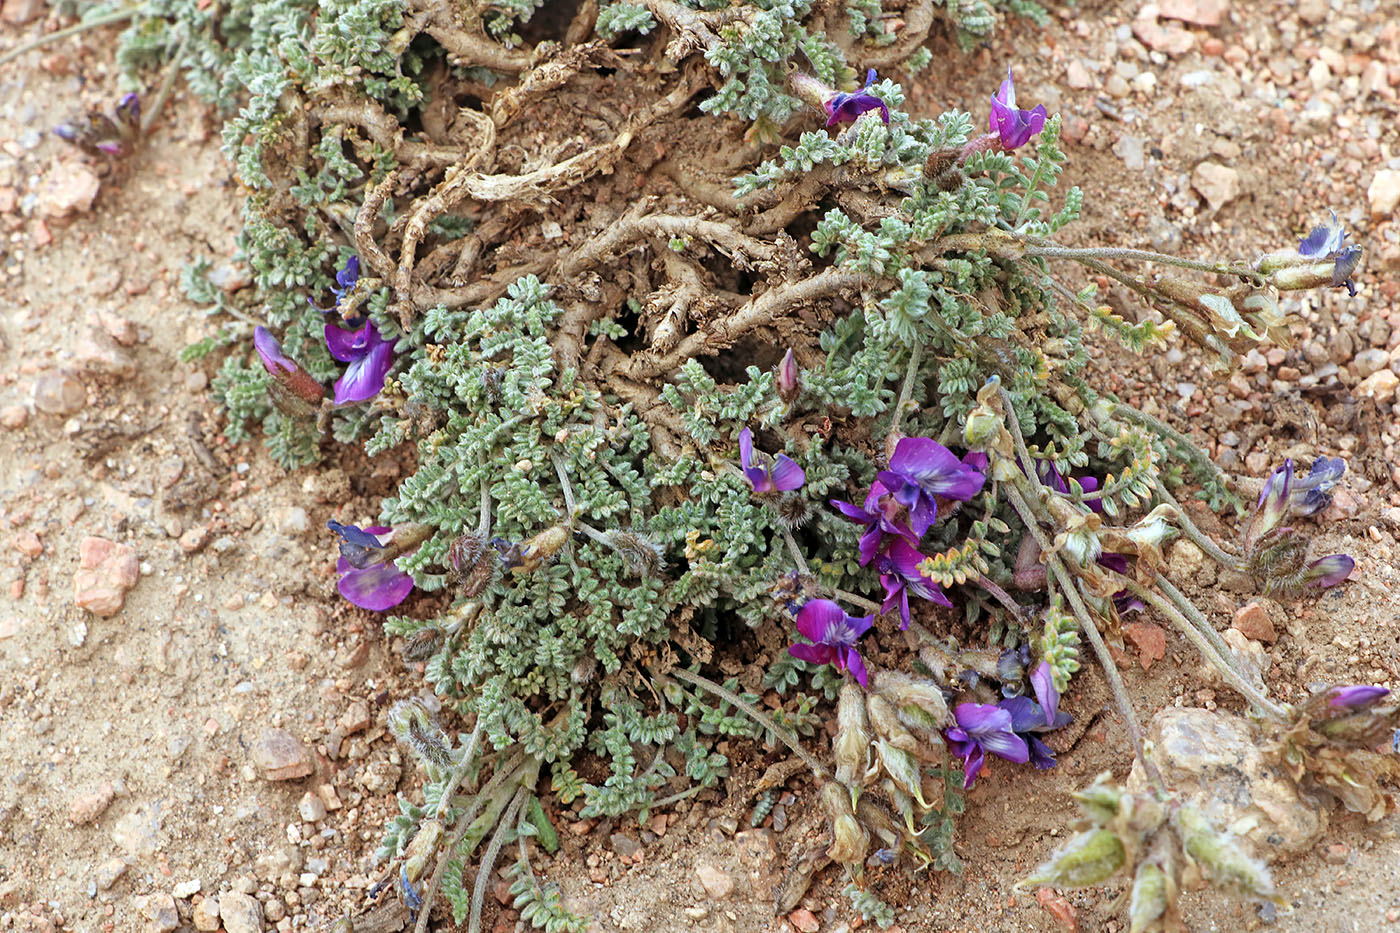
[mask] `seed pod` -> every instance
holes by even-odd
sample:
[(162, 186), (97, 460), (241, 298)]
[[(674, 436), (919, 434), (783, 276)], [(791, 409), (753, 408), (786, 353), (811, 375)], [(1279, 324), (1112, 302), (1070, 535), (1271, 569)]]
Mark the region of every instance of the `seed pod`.
[(455, 581), (460, 595), (467, 598), (475, 597), (492, 582), (499, 562), (488, 550), (483, 536), (470, 531), (453, 541), (447, 552), (447, 560), (455, 575)]
[(426, 708), (417, 700), (405, 700), (396, 703), (389, 713), (388, 723), (391, 733), (423, 763), (443, 769), (449, 768), (454, 764), (447, 737)]
[(665, 568), (665, 553), (662, 547), (645, 536), (631, 531), (615, 531), (607, 534), (608, 542), (622, 560), (628, 572), (635, 576), (653, 576)]
[(915, 706), (927, 713), (935, 725), (931, 728), (942, 729), (952, 722), (942, 688), (933, 680), (915, 677), (895, 671), (880, 670), (872, 681), (872, 690), (886, 697), (896, 706), (902, 709), (909, 706)]
[(1216, 884), (1262, 898), (1278, 902), (1272, 879), (1265, 864), (1251, 857), (1227, 835), (1216, 830), (1199, 810), (1189, 806), (1182, 806), (1175, 813), (1173, 820), (1186, 855), (1205, 869), (1205, 874)]
[(913, 734), (908, 731), (899, 720), (897, 709), (887, 700), (877, 694), (871, 694), (867, 699), (866, 704), (872, 727), (876, 735), (894, 747), (912, 755), (917, 755), (920, 751), (920, 744)]
[(836, 782), (828, 782), (822, 786), (820, 798), (831, 825), (832, 841), (828, 849), (828, 856), (834, 861), (852, 865), (859, 865), (863, 863), (870, 845), (870, 835), (855, 817), (847, 790)]
[(1129, 909), (1130, 933), (1143, 933), (1164, 914), (1168, 904), (1167, 879), (1162, 869), (1152, 862), (1143, 862), (1137, 869), (1132, 889)]
[(402, 649), (402, 656), (406, 661), (413, 662), (424, 661), (436, 654), (444, 642), (445, 635), (442, 629), (435, 625), (428, 625), (412, 633), (406, 640)]
[(795, 530), (808, 522), (814, 514), (810, 500), (805, 496), (799, 493), (790, 492), (782, 495), (773, 502), (773, 514), (780, 526), (789, 530)]
[(435, 853), (443, 834), (442, 822), (434, 819), (424, 821), (405, 851), (407, 857), (404, 868), (404, 875), (411, 881), (416, 881), (422, 876), (424, 868)]
[(1072, 795), (1095, 825), (1104, 826), (1113, 820), (1119, 813), (1124, 792), (1121, 788), (1111, 782), (1111, 776), (1108, 771), (1098, 776), (1095, 782), (1087, 788)]
[(846, 787), (853, 795), (857, 794), (869, 765), (871, 736), (867, 728), (867, 717), (864, 693), (858, 685), (848, 679), (841, 689), (837, 719), (838, 727), (833, 743), (833, 751), (836, 764), (835, 774), (836, 780)]
[(923, 797), (922, 788), (922, 778), (919, 763), (911, 754), (893, 745), (887, 740), (881, 739), (876, 742), (875, 747), (883, 770), (903, 791), (913, 797), (925, 812), (932, 807)]
[(1098, 828), (1077, 835), (1026, 878), (1016, 884), (1015, 889), (1021, 889), (1041, 885), (1065, 888), (1083, 887), (1104, 881), (1122, 868), (1126, 862), (1126, 851), (1121, 840), (1109, 830)]

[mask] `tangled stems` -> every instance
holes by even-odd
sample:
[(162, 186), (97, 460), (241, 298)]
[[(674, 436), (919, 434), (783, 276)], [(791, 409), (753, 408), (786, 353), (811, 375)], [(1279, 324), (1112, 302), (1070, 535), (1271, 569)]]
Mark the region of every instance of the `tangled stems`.
[(1163, 501), (1176, 508), (1179, 526), (1187, 538), (1218, 563), (1227, 568), (1239, 572), (1248, 572), (1248, 567), (1240, 558), (1232, 556), (1222, 549), (1193, 523), (1177, 501), (1159, 480), (1156, 484), (1156, 492)]

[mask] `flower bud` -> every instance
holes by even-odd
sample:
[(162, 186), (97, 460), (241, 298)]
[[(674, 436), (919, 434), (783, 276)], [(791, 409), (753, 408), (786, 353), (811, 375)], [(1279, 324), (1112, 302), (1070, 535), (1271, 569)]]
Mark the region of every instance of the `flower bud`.
[(444, 642), (445, 634), (442, 629), (435, 625), (427, 625), (412, 633), (406, 640), (401, 652), (403, 659), (410, 662), (417, 662), (424, 661), (436, 654)]
[(422, 763), (445, 770), (451, 768), (454, 763), (447, 737), (426, 708), (417, 700), (398, 701), (391, 710), (388, 719), (389, 729), (396, 739), (411, 751)]
[(983, 405), (977, 405), (966, 417), (964, 429), (964, 443), (971, 450), (984, 451), (990, 448), (1003, 427), (1001, 419), (993, 410)]
[(858, 865), (863, 863), (870, 846), (870, 834), (855, 817), (847, 790), (835, 782), (827, 782), (822, 788), (820, 796), (821, 802), (831, 825), (832, 840), (827, 855), (833, 860), (841, 863)]
[(487, 548), (482, 535), (470, 531), (454, 540), (447, 550), (447, 561), (454, 573), (456, 586), (460, 595), (467, 598), (475, 597), (493, 581), (499, 561)]
[(858, 792), (869, 765), (871, 738), (867, 728), (866, 704), (863, 690), (851, 680), (846, 680), (841, 690), (837, 716), (837, 732), (833, 742), (833, 751), (836, 764), (835, 775), (837, 781), (843, 785), (854, 795)]
[(799, 369), (793, 351), (789, 348), (778, 367), (776, 382), (776, 390), (780, 399), (789, 405), (793, 403), (800, 394), (802, 389)]
[(622, 560), (627, 572), (634, 576), (653, 576), (665, 567), (665, 553), (663, 548), (649, 538), (636, 532), (618, 530), (607, 534), (608, 542)]
[(826, 114), (825, 102), (835, 94), (835, 89), (825, 84), (816, 78), (801, 71), (796, 70), (789, 74), (787, 82), (788, 88), (792, 94), (816, 110)]
[(1018, 889), (1041, 885), (1068, 888), (1083, 887), (1104, 881), (1121, 869), (1126, 862), (1126, 850), (1117, 835), (1102, 827), (1078, 834), (1030, 875), (1013, 886)]

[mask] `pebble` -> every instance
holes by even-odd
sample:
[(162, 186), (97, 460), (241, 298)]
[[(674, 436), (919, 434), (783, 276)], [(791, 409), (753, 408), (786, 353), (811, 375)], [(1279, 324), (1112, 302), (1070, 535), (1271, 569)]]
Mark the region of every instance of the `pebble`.
[(127, 863), (121, 858), (112, 858), (105, 861), (95, 870), (95, 882), (100, 890), (109, 890), (127, 870)]
[(701, 863), (696, 869), (696, 874), (698, 881), (708, 897), (713, 900), (722, 900), (730, 894), (734, 887), (734, 883), (730, 875), (721, 869), (709, 864)]
[(615, 852), (624, 859), (631, 859), (643, 851), (642, 845), (635, 839), (623, 833), (613, 833), (610, 837), (610, 842)]
[(154, 855), (159, 849), (159, 837), (161, 822), (158, 810), (148, 806), (143, 805), (119, 818), (110, 833), (113, 841), (128, 855), (146, 857)]
[(1400, 204), (1400, 171), (1389, 169), (1378, 170), (1367, 190), (1367, 194), (1372, 218), (1383, 218), (1392, 214)]
[(1378, 402), (1385, 403), (1392, 402), (1396, 397), (1397, 387), (1400, 387), (1400, 376), (1389, 369), (1383, 369), (1369, 375), (1355, 387), (1354, 394), (1359, 396), (1375, 398)]
[[(1196, 708), (1168, 707), (1153, 718), (1147, 730), (1163, 777), (1182, 801), (1198, 807), (1217, 829), (1233, 831), (1266, 861), (1309, 852), (1326, 829), (1327, 813), (1301, 800), (1296, 785), (1270, 765), (1260, 750), (1261, 740), (1247, 721), (1233, 714)], [(1133, 793), (1149, 793), (1149, 787), (1140, 765), (1135, 763), (1126, 784)]]
[(1124, 134), (1118, 140), (1113, 149), (1114, 153), (1122, 159), (1126, 168), (1136, 171), (1145, 168), (1145, 147), (1144, 140), (1140, 137)]
[(252, 760), (265, 779), (271, 781), (293, 780), (310, 775), (315, 769), (310, 749), (296, 737), (282, 729), (268, 728), (262, 733), (253, 745)]
[(90, 210), (100, 189), (100, 180), (93, 170), (80, 162), (60, 162), (41, 180), (37, 193), (37, 211), (41, 217), (56, 219), (76, 213), (84, 213)]
[(788, 919), (800, 933), (817, 933), (820, 927), (819, 922), (814, 914), (805, 908), (800, 908), (788, 914)]
[(1093, 75), (1083, 62), (1077, 59), (1070, 62), (1066, 71), (1066, 80), (1071, 88), (1081, 90), (1093, 87), (1095, 82)]
[(1351, 368), (1359, 378), (1363, 379), (1387, 367), (1389, 362), (1389, 355), (1382, 349), (1370, 347), (1357, 353), (1351, 364)]
[(24, 427), (28, 420), (28, 410), (21, 404), (12, 404), (0, 409), (0, 427), (10, 430), (16, 430)]
[(1204, 564), (1204, 555), (1197, 545), (1188, 540), (1179, 540), (1172, 545), (1168, 553), (1168, 565), (1169, 577), (1179, 581), (1193, 580), (1201, 570)]
[(359, 784), (372, 794), (378, 795), (387, 794), (395, 790), (401, 776), (401, 767), (387, 759), (378, 759), (371, 762), (362, 770), (357, 779)]
[(14, 25), (24, 25), (39, 17), (45, 10), (45, 0), (4, 0), (0, 16), (7, 23)]
[(50, 370), (39, 375), (34, 382), (34, 407), (41, 413), (56, 415), (68, 415), (81, 411), (86, 404), (87, 394), (83, 382), (73, 373), (62, 370)]
[(70, 804), (69, 817), (72, 822), (78, 825), (82, 825), (96, 821), (106, 810), (114, 799), (115, 791), (111, 781), (105, 781), (73, 799)]
[(143, 916), (150, 922), (146, 929), (155, 933), (169, 933), (179, 925), (179, 917), (175, 902), (171, 895), (162, 893), (154, 893), (137, 899), (138, 908)]
[(1192, 175), (1192, 186), (1208, 203), (1212, 210), (1218, 210), (1239, 196), (1241, 189), (1241, 179), (1238, 171), (1230, 167), (1207, 161), (1197, 166)]
[(368, 705), (364, 700), (357, 700), (352, 703), (341, 717), (338, 723), (343, 733), (348, 736), (366, 729), (372, 720)]
[(188, 899), (201, 890), (202, 884), (199, 879), (192, 879), (175, 885), (172, 892), (173, 896), (178, 899)]
[(43, 551), (43, 544), (37, 534), (29, 530), (25, 530), (16, 534), (12, 542), (14, 548), (28, 559), (32, 560), (42, 555)]
[(193, 906), (192, 920), (196, 930), (211, 933), (219, 929), (220, 906), (218, 898), (213, 897), (205, 897)]
[(298, 812), (302, 820), (313, 823), (323, 820), (327, 814), (327, 808), (324, 802), (315, 794), (309, 791), (302, 796), (298, 804)]
[(1158, 6), (1149, 3), (1143, 7), (1132, 26), (1133, 34), (1145, 45), (1152, 50), (1173, 57), (1184, 55), (1195, 47), (1195, 37), (1187, 30), (1174, 26), (1163, 26), (1157, 22)]
[(1186, 22), (1193, 25), (1209, 27), (1218, 26), (1223, 22), (1229, 5), (1227, 0), (1160, 0), (1160, 15), (1166, 18)]
[(1268, 644), (1277, 642), (1277, 634), (1267, 611), (1259, 602), (1251, 601), (1236, 611), (1233, 623), (1233, 627), (1248, 638)]
[(74, 360), (83, 371), (99, 375), (126, 378), (133, 376), (136, 371), (135, 360), (127, 350), (120, 345), (108, 334), (95, 328), (89, 328), (85, 334), (79, 339), (74, 348)]
[(282, 506), (272, 510), (270, 514), (273, 526), (279, 532), (289, 535), (303, 535), (310, 529), (310, 523), (308, 515), (305, 509), (299, 506)]
[(80, 544), (80, 569), (74, 573), (75, 605), (103, 618), (113, 615), (122, 608), (126, 594), (138, 582), (140, 562), (136, 551), (129, 546), (99, 537), (87, 537)]
[(264, 924), (261, 906), (255, 898), (248, 894), (234, 891), (222, 894), (219, 899), (219, 914), (227, 933), (264, 933)]

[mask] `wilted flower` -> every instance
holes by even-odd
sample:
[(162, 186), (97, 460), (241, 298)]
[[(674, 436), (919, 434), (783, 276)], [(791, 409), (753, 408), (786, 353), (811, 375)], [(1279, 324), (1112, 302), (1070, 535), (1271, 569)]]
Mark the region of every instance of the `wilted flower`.
[(128, 93), (121, 98), (115, 108), (111, 117), (103, 113), (89, 112), (77, 119), (63, 123), (54, 128), (54, 134), (91, 154), (101, 153), (109, 156), (118, 157), (128, 153), (140, 129), (140, 101), (136, 93)]
[(853, 93), (837, 92), (823, 102), (828, 116), (827, 123), (828, 127), (843, 123), (853, 123), (863, 114), (872, 110), (879, 110), (883, 121), (888, 124), (890, 119), (888, 106), (878, 97), (868, 92), (876, 78), (876, 70), (870, 69), (867, 73), (865, 85)]
[(944, 594), (940, 585), (920, 572), (919, 565), (928, 558), (901, 539), (895, 539), (888, 550), (876, 560), (876, 564), (885, 593), (885, 599), (881, 607), (881, 612), (888, 612), (898, 605), (902, 621), (901, 630), (907, 629), (910, 623), (909, 597), (911, 593), (920, 598), (951, 608), (952, 604)]
[(1344, 554), (1331, 555), (1305, 564), (1307, 546), (1290, 527), (1280, 527), (1283, 520), (1293, 510), (1308, 515), (1319, 506), (1319, 499), (1341, 473), (1336, 464), (1341, 462), (1319, 458), (1306, 480), (1309, 484), (1301, 496), (1295, 499), (1293, 466), (1291, 458), (1271, 474), (1265, 484), (1255, 511), (1245, 529), (1244, 548), (1249, 560), (1251, 572), (1264, 579), (1270, 592), (1296, 590), (1306, 586), (1329, 587), (1344, 581), (1355, 567), (1354, 559)]
[(372, 322), (366, 321), (362, 327), (348, 331), (330, 324), (325, 325), (325, 339), (331, 355), (339, 361), (351, 364), (335, 385), (335, 404), (340, 405), (363, 401), (373, 397), (382, 390), (386, 377), (394, 362), (393, 341), (385, 340)]
[(284, 354), (279, 342), (265, 327), (257, 326), (254, 333), (254, 347), (264, 368), (274, 379), (278, 388), (293, 397), (312, 403), (319, 403), (325, 394), (325, 388), (294, 360)]
[(964, 703), (957, 706), (953, 712), (958, 726), (947, 729), (945, 734), (955, 755), (965, 758), (964, 775), (964, 788), (971, 788), (985, 761), (985, 753), (989, 752), (1010, 761), (1023, 764), (1030, 759), (1030, 750), (1025, 739), (1014, 732), (1011, 712), (996, 705)]
[(778, 454), (774, 461), (769, 462), (763, 454), (756, 463), (754, 455), (751, 429), (745, 428), (739, 434), (741, 468), (755, 493), (768, 494), (799, 489), (805, 481), (805, 473), (799, 465), (785, 454)]
[(1333, 269), (1330, 283), (1332, 287), (1346, 287), (1350, 296), (1356, 296), (1356, 288), (1350, 278), (1357, 266), (1363, 249), (1359, 245), (1343, 246), (1348, 235), (1343, 229), (1335, 213), (1331, 212), (1331, 223), (1317, 226), (1300, 242), (1298, 253), (1306, 259), (1333, 261)]
[(1318, 457), (1314, 462), (1307, 476), (1301, 478), (1295, 475), (1292, 480), (1289, 496), (1289, 509), (1292, 514), (1307, 517), (1325, 509), (1331, 502), (1330, 490), (1345, 472), (1347, 467), (1345, 461), (1339, 458)]
[(909, 509), (910, 525), (916, 536), (920, 536), (932, 525), (937, 515), (936, 497), (953, 500), (966, 501), (978, 494), (986, 480), (984, 474), (960, 461), (951, 451), (929, 438), (907, 437), (899, 440), (889, 464), (889, 469), (878, 473), (878, 480), (886, 487), (897, 502)]
[(414, 586), (411, 576), (397, 568), (391, 561), (375, 560), (375, 551), (383, 550), (394, 532), (391, 527), (375, 526), (364, 529), (331, 521), (327, 526), (341, 538), (341, 555), (337, 562), (337, 571), (340, 575), (338, 589), (341, 595), (356, 606), (373, 611), (384, 611), (400, 604), (411, 592)]
[(1328, 706), (1335, 710), (1359, 711), (1367, 709), (1389, 694), (1391, 690), (1379, 686), (1361, 685), (1335, 686), (1329, 691)]
[(991, 97), (990, 129), (998, 135), (1003, 149), (1014, 150), (1024, 145), (1043, 129), (1047, 116), (1045, 105), (1037, 105), (1033, 110), (1021, 110), (1016, 107), (1015, 93), (1011, 67), (1008, 66), (1007, 77), (996, 94)]
[(335, 285), (330, 289), (336, 300), (331, 308), (319, 308), (309, 296), (308, 301), (313, 308), (324, 313), (329, 313), (334, 311), (344, 299), (347, 294), (353, 290), (358, 282), (360, 271), (360, 261), (358, 255), (351, 255), (337, 272), (335, 279)]
[(808, 601), (796, 614), (796, 625), (799, 632), (814, 644), (792, 644), (788, 650), (793, 657), (813, 664), (832, 664), (839, 672), (849, 671), (863, 688), (868, 685), (866, 666), (855, 646), (857, 639), (873, 626), (874, 616), (851, 617), (834, 601), (822, 599)]

